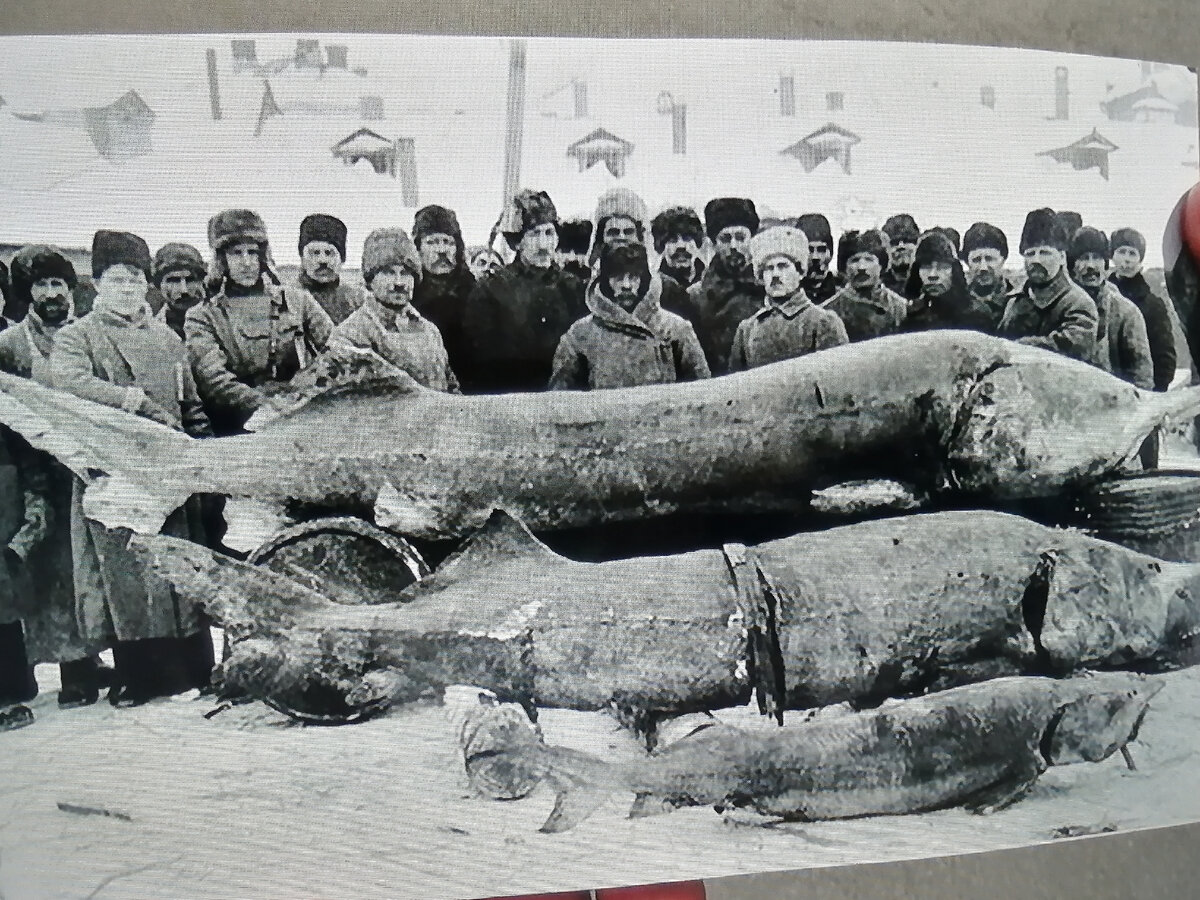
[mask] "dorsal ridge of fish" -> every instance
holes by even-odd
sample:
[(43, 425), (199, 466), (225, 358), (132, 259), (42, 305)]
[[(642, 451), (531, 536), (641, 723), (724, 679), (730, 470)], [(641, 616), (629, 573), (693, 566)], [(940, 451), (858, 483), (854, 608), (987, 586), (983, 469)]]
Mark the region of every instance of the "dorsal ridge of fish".
[(466, 539), (460, 548), (443, 562), (433, 574), (433, 578), (446, 577), (461, 580), (475, 574), (489, 571), (497, 564), (517, 559), (532, 559), (559, 560), (563, 558), (535, 536), (520, 519), (503, 509), (497, 508), (492, 511), (484, 525)]
[(275, 422), (294, 416), (315, 403), (327, 399), (343, 399), (348, 396), (359, 395), (371, 396), (417, 394), (427, 391), (409, 373), (385, 360), (373, 351), (342, 343), (335, 343), (310, 365), (295, 376), (284, 391), (272, 396), (272, 403), (255, 413), (246, 427), (251, 432)]

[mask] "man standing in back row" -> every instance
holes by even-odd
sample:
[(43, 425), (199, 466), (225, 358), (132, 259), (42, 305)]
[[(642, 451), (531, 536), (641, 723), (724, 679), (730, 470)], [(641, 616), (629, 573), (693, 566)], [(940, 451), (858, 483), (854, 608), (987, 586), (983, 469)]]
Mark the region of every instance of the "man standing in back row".
[(305, 217), (300, 226), (299, 249), (302, 270), (298, 280), (299, 287), (310, 294), (324, 310), (335, 326), (361, 305), (365, 298), (364, 291), (342, 282), (341, 272), (346, 256), (347, 228), (341, 220), (328, 214), (315, 213)]

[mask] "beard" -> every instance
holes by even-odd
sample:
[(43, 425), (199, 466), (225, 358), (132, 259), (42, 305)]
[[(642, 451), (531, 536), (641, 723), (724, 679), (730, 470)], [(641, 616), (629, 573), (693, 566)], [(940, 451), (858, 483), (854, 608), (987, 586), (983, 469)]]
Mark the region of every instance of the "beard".
[(53, 325), (60, 324), (66, 320), (70, 313), (70, 299), (66, 296), (50, 298), (31, 304), (33, 309), (41, 320), (47, 324)]

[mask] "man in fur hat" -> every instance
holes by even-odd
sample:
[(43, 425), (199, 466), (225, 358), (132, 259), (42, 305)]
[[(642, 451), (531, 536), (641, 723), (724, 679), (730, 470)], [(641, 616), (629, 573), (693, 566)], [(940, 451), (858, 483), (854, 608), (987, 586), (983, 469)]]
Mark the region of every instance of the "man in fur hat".
[(917, 244), (920, 238), (921, 232), (913, 217), (905, 212), (887, 218), (881, 230), (887, 241), (889, 262), (882, 276), (883, 285), (893, 291), (902, 295), (907, 282)]
[(561, 223), (559, 229), (560, 238), (556, 257), (559, 264), (563, 269), (586, 282), (591, 279), (592, 272), (588, 261), (593, 231), (593, 222), (585, 219), (573, 219)]
[(164, 297), (164, 304), (158, 315), (180, 338), (184, 339), (184, 323), (188, 310), (205, 299), (205, 279), (207, 267), (199, 251), (188, 243), (169, 243), (162, 246), (155, 255), (152, 269), (153, 281)]
[(249, 210), (230, 209), (213, 216), (208, 225), (209, 244), (212, 250), (216, 292), (209, 300), (190, 309), (185, 318), (186, 342), (200, 393), (218, 436), (242, 433), (246, 422), (279, 384), (287, 382), (316, 355), (324, 350), (333, 326), (330, 317), (309, 292), (297, 286), (282, 287), (273, 267), (265, 225), (261, 217)]
[(844, 286), (845, 282), (838, 273), (831, 270), (831, 264), (834, 245), (831, 228), (828, 220), (822, 213), (805, 213), (797, 218), (795, 226), (804, 232), (808, 241), (809, 255), (809, 265), (803, 284), (806, 295), (815, 303), (822, 304), (829, 300)]
[[(145, 300), (152, 266), (148, 247), (140, 237), (124, 232), (100, 231), (93, 244), (92, 272), (98, 293), (91, 312), (59, 330), (50, 353), (50, 374), (54, 387), (99, 404), (135, 414), (195, 437), (210, 436), (211, 430), (198, 395), (184, 344), (167, 326), (155, 318)], [(83, 514), (81, 481), (76, 481), (72, 505), (71, 522), (76, 605), (84, 638), (91, 643), (113, 645), (116, 683), (109, 699), (116, 705), (136, 705), (148, 700), (208, 686), (213, 664), (213, 643), (197, 609), (179, 601), (168, 584), (146, 572), (127, 548), (128, 533), (103, 527)], [(162, 533), (203, 543), (197, 504), (190, 501), (168, 518)]]
[(1096, 305), (1084, 290), (1070, 280), (1067, 270), (1066, 252), (1070, 241), (1063, 223), (1052, 209), (1044, 208), (1029, 212), (1022, 233), (1019, 247), (1025, 263), (1026, 282), (1021, 290), (1010, 294), (1005, 313), (998, 327), (998, 334), (1026, 344), (1052, 350), (1077, 359), (1088, 361), (1095, 357), (1098, 320)]
[(1112, 272), (1109, 278), (1113, 285), (1141, 311), (1145, 322), (1153, 364), (1153, 388), (1157, 391), (1166, 391), (1175, 377), (1176, 359), (1173, 324), (1166, 300), (1152, 290), (1145, 278), (1142, 269), (1146, 245), (1144, 235), (1132, 228), (1117, 228), (1110, 237), (1110, 250)]
[(604, 246), (646, 242), (646, 225), (648, 218), (648, 209), (642, 198), (628, 188), (616, 187), (605, 192), (599, 199), (593, 220), (595, 224), (592, 247), (589, 260), (593, 267), (597, 264), (601, 250)]
[(597, 273), (588, 289), (587, 304), (590, 314), (573, 324), (558, 344), (549, 385), (552, 390), (584, 390), (691, 381), (711, 377), (701, 348), (691, 325), (681, 317), (663, 309), (659, 303), (663, 278), (651, 274), (645, 245), (639, 242), (602, 246)]
[(659, 274), (671, 278), (686, 290), (698, 282), (704, 274), (705, 264), (699, 252), (705, 237), (703, 225), (699, 216), (693, 208), (684, 206), (673, 206), (659, 213), (651, 222), (651, 234), (655, 250), (662, 256), (658, 269)]
[(704, 211), (706, 233), (715, 248), (715, 254), (702, 278), (688, 290), (690, 307), (694, 310), (693, 323), (713, 375), (729, 372), (729, 355), (733, 337), (742, 321), (762, 308), (764, 297), (763, 285), (755, 277), (749, 250), (750, 241), (759, 228), (759, 217), (752, 199), (727, 197), (710, 200)]
[(586, 313), (584, 298), (585, 282), (561, 269), (554, 256), (558, 243), (558, 213), (548, 193), (524, 189), (512, 198), (499, 227), (516, 256), (514, 262), (477, 284), (468, 301), (464, 319), (465, 362), (458, 374), (465, 391), (494, 393), (544, 390), (551, 375), (554, 354), (563, 335), (572, 324)]
[[(75, 317), (79, 318), (89, 313), (97, 293), (95, 285), (84, 276), (78, 279), (77, 285), (73, 292), (73, 304)], [(165, 303), (165, 299), (152, 281), (146, 293), (146, 300), (152, 311), (156, 316), (160, 312)], [(92, 255), (99, 251), (95, 243), (96, 235), (93, 239)], [(20, 310), (20, 315), (24, 317), (24, 310)], [(96, 232), (97, 236), (104, 232)]]
[(1004, 313), (1011, 288), (1005, 276), (1004, 267), (1009, 251), (1007, 238), (1000, 228), (985, 222), (976, 222), (970, 226), (964, 236), (959, 256), (966, 265), (966, 278), (975, 308), (981, 314), (986, 314), (991, 324), (985, 331), (994, 334)]
[(301, 270), (298, 280), (298, 286), (309, 293), (321, 306), (334, 324), (341, 322), (363, 302), (365, 295), (360, 288), (344, 283), (341, 278), (341, 271), (346, 257), (347, 227), (338, 217), (322, 213), (315, 213), (307, 216), (301, 221), (298, 247), (301, 260)]
[[(20, 665), (0, 664), (0, 706), (19, 682), (32, 685), (32, 663), (58, 662), (61, 680), (58, 702), (60, 707), (88, 706), (98, 698), (101, 668), (95, 654), (100, 645), (86, 643), (78, 627), (72, 571), (70, 515), (73, 479), (70, 471), (46, 454), (34, 450), (14, 434), (3, 428), (0, 451), (5, 456), (0, 472), (10, 471), (12, 477), (0, 478), (0, 494), (7, 494), (0, 507), (8, 511), (0, 527), (0, 537), (8, 565), (0, 596), (0, 623), (12, 617), (12, 623), (0, 624), (0, 657), (9, 656)], [(24, 246), (12, 259), (12, 291), (15, 302), (28, 311), (21, 321), (0, 334), (0, 371), (51, 386), (49, 355), (58, 331), (73, 320), (72, 291), (78, 283), (73, 265), (57, 248), (44, 245)]]
[(904, 331), (922, 331), (936, 329), (965, 329), (991, 333), (994, 326), (990, 311), (972, 295), (968, 288), (959, 257), (960, 250), (942, 229), (930, 229), (918, 242), (906, 289), (906, 295), (915, 298), (910, 303)]
[(467, 266), (462, 232), (455, 211), (441, 206), (431, 205), (418, 210), (414, 219), (413, 240), (420, 258), (421, 268), (412, 296), (412, 307), (439, 330), (452, 367), (461, 365), (466, 356), (463, 340), (463, 319), (466, 303), (476, 284), (476, 279)]
[(739, 324), (732, 343), (729, 361), (730, 371), (742, 371), (848, 343), (846, 330), (837, 315), (812, 303), (805, 294), (801, 284), (808, 264), (808, 246), (804, 232), (790, 226), (775, 226), (763, 230), (750, 241), (749, 248), (756, 276), (763, 282), (767, 302), (761, 309)]
[[(481, 245), (474, 245), (465, 249), (465, 256), (468, 268), (475, 278), (477, 283), (482, 280), (500, 270), (504, 264), (502, 259), (494, 249)], [(589, 227), (589, 240), (590, 238), (590, 222)]]
[(362, 273), (371, 293), (362, 306), (334, 328), (330, 341), (331, 348), (343, 345), (370, 350), (413, 377), (419, 383), (434, 390), (458, 393), (459, 389), (439, 327), (421, 315), (413, 302), (417, 285), (425, 277), (424, 262), (409, 236), (401, 228), (384, 228), (373, 231), (365, 240), (362, 258)]
[(1145, 323), (1139, 308), (1128, 299), (1107, 279), (1109, 260), (1109, 241), (1102, 231), (1084, 225), (1075, 232), (1067, 253), (1068, 270), (1073, 281), (1087, 292), (1096, 305), (1098, 317), (1095, 357), (1091, 360), (1097, 366), (1138, 387), (1149, 390), (1153, 388), (1153, 365)]
[(883, 285), (881, 276), (888, 259), (886, 240), (880, 231), (874, 230), (862, 231), (850, 230), (842, 235), (838, 245), (838, 268), (847, 282), (834, 296), (823, 304), (824, 308), (838, 316), (844, 325), (849, 340), (855, 342), (898, 332), (906, 321), (907, 303), (903, 297)]

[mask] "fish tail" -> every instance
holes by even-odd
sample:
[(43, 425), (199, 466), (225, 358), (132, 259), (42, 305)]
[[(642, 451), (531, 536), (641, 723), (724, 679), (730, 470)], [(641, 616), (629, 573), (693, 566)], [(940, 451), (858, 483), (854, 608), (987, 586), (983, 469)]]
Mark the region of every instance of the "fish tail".
[(33, 447), (53, 456), (88, 484), (84, 499), (85, 514), (111, 528), (125, 527), (140, 533), (156, 533), (170, 514), (200, 488), (192, 475), (179, 477), (180, 469), (192, 469), (185, 464), (198, 442), (184, 434), (139, 416), (95, 403), (41, 385), (27, 379), (0, 373), (0, 423), (18, 433)]
[(1150, 393), (1145, 406), (1149, 415), (1154, 417), (1156, 425), (1168, 418), (1176, 418), (1200, 415), (1200, 384), (1175, 390)]
[(618, 768), (588, 754), (560, 747), (541, 747), (547, 779), (556, 790), (556, 800), (553, 810), (539, 830), (543, 833), (558, 833), (570, 830), (592, 815), (613, 792), (626, 789), (622, 783)]

